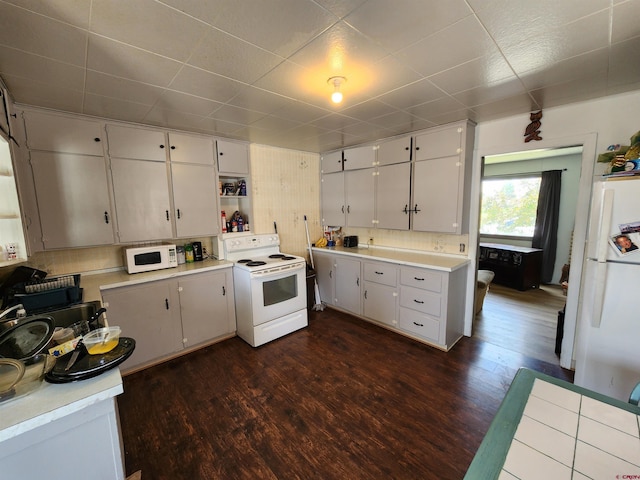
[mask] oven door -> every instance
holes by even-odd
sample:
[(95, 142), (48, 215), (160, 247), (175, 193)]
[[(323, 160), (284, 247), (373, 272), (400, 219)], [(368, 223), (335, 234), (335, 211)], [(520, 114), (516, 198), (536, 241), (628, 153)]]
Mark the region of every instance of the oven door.
[(253, 324), (258, 325), (281, 317), (306, 308), (306, 291), (305, 264), (303, 263), (283, 271), (265, 273), (251, 273), (251, 288), (253, 319)]

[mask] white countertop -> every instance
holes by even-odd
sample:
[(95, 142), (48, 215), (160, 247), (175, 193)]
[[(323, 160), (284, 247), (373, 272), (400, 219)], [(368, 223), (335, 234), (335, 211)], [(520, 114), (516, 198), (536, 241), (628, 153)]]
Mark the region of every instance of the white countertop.
[(113, 288), (124, 287), (148, 282), (168, 279), (190, 274), (232, 267), (233, 262), (222, 260), (208, 259), (201, 262), (186, 263), (173, 268), (141, 273), (129, 274), (124, 269), (105, 273), (91, 274), (83, 273), (81, 279), (81, 286), (83, 289), (83, 297), (85, 301), (101, 300), (101, 291)]
[(94, 378), (65, 384), (50, 384), (45, 381), (39, 388), (27, 395), (0, 404), (0, 442), (4, 441), (58, 419), (79, 411), (85, 408), (123, 393), (122, 379), (118, 368), (114, 368)]
[(312, 250), (316, 252), (328, 252), (343, 255), (376, 260), (391, 261), (398, 264), (423, 268), (427, 267), (436, 270), (451, 272), (461, 268), (470, 263), (470, 260), (466, 257), (453, 255), (419, 252), (421, 251), (394, 249), (383, 247), (359, 247), (355, 248), (335, 247), (313, 247)]

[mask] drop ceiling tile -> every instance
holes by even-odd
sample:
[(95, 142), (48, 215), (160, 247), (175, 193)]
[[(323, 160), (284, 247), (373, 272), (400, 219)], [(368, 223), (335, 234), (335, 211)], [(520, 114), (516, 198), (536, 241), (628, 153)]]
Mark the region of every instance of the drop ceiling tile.
[(169, 88), (178, 91), (223, 103), (227, 102), (236, 95), (244, 88), (244, 84), (231, 79), (189, 66), (184, 66), (170, 83)]
[(600, 76), (609, 69), (608, 60), (609, 48), (597, 50), (573, 57), (556, 63), (543, 70), (536, 69), (532, 71), (524, 72), (519, 75), (526, 87), (530, 90), (535, 90), (548, 86), (575, 80), (580, 80), (587, 79), (594, 76)]
[(307, 123), (325, 116), (331, 112), (325, 109), (288, 99), (283, 99), (281, 103), (283, 107), (278, 109), (272, 113), (276, 116), (301, 123)]
[(396, 89), (377, 97), (377, 100), (399, 109), (404, 109), (416, 105), (435, 100), (444, 96), (444, 92), (433, 84), (429, 79), (422, 79)]
[(83, 94), (81, 90), (75, 90), (63, 87), (57, 86), (47, 82), (40, 82), (26, 78), (3, 74), (2, 77), (12, 97), (16, 103), (38, 106), (69, 112), (78, 113), (82, 113)]
[(188, 64), (221, 75), (251, 84), (264, 75), (285, 59), (214, 28), (209, 28), (205, 37), (189, 59)]
[(361, 100), (367, 99), (370, 96), (377, 96), (385, 94), (415, 82), (423, 78), (419, 74), (405, 65), (399, 58), (394, 55), (389, 55), (373, 64), (370, 73), (372, 80), (370, 87), (363, 92), (365, 98), (357, 97)]
[(202, 128), (212, 134), (218, 134), (224, 136), (232, 136), (239, 139), (248, 140), (250, 139), (236, 135), (245, 126), (233, 122), (229, 122), (218, 118), (204, 118), (201, 123)]
[(68, 64), (9, 48), (0, 46), (0, 75), (4, 74), (8, 74), (30, 79), (36, 81), (40, 81), (44, 79), (49, 83), (64, 88), (68, 88), (76, 90), (82, 90), (84, 83), (84, 69), (78, 66)]
[(541, 89), (531, 91), (530, 94), (542, 107), (547, 108), (567, 103), (578, 102), (605, 95), (607, 90), (607, 83), (606, 72), (586, 79), (575, 80), (555, 85), (547, 86)]
[(453, 94), (474, 88), (493, 84), (514, 78), (515, 75), (512, 69), (499, 52), (495, 51), (490, 55), (486, 55), (430, 76), (429, 80), (436, 86), (449, 94)]
[(453, 97), (461, 103), (469, 107), (490, 103), (501, 99), (513, 97), (526, 92), (521, 80), (515, 76), (510, 78), (490, 84), (483, 85), (464, 91), (454, 94)]
[(640, 78), (640, 63), (636, 60), (640, 46), (640, 36), (636, 38), (613, 45), (610, 52), (609, 75), (608, 82), (609, 86), (618, 86), (628, 84), (634, 85)]
[(89, 93), (147, 105), (153, 105), (158, 99), (164, 90), (159, 87), (131, 80), (120, 78), (89, 70), (86, 74), (86, 92)]
[(350, 136), (374, 139), (386, 138), (392, 135), (391, 130), (385, 128), (378, 125), (374, 125), (363, 121), (342, 127), (340, 131)]
[[(476, 114), (475, 121), (485, 121), (508, 116), (515, 115), (526, 112), (527, 116), (530, 111), (539, 111), (542, 107), (542, 103), (538, 102), (528, 94), (522, 94), (482, 105), (474, 106), (472, 110)], [(432, 120), (436, 121), (437, 117)]]
[[(400, 124), (386, 128), (384, 129), (385, 135), (382, 131), (375, 137), (381, 139), (385, 137), (393, 136), (426, 129), (436, 125), (432, 122), (412, 117), (412, 119), (406, 123)], [(442, 122), (442, 124), (449, 123), (460, 120), (465, 120), (469, 118), (467, 114)]]
[(96, 71), (119, 77), (163, 87), (168, 85), (182, 66), (179, 62), (99, 36), (90, 35), (87, 59), (87, 68)]
[(93, 0), (91, 15), (91, 26), (92, 32), (130, 45), (180, 61), (186, 61), (208, 29), (207, 25), (153, 0)]
[(144, 117), (143, 123), (157, 125), (178, 130), (186, 130), (200, 132), (206, 130), (211, 125), (205, 121), (210, 120), (202, 116), (195, 115), (164, 108), (160, 105), (153, 107)]
[(333, 90), (327, 83), (327, 78), (324, 74), (321, 76), (315, 75), (312, 71), (292, 62), (285, 61), (272, 70), (253, 84), (254, 86), (290, 99), (295, 99), (316, 105), (327, 103), (330, 95)]
[(389, 129), (394, 128), (399, 126), (405, 128), (413, 124), (418, 121), (424, 121), (404, 111), (398, 111), (391, 113), (367, 120), (369, 123)]
[(576, 20), (609, 7), (609, 0), (600, 0), (561, 2), (554, 0), (541, 0), (534, 2), (523, 0), (467, 0), (481, 22), (495, 40), (498, 45), (502, 46), (522, 44), (526, 46), (526, 52), (530, 47), (535, 49), (535, 44), (525, 43), (524, 39), (544, 41), (547, 30), (558, 29)]
[(85, 53), (87, 32), (56, 20), (10, 5), (3, 4), (0, 19), (0, 45), (16, 48), (20, 50), (74, 65), (83, 66), (85, 61)]
[(390, 53), (400, 50), (446, 27), (471, 14), (470, 10), (463, 0), (451, 0), (444, 2), (437, 0), (395, 0), (392, 4), (384, 0), (370, 0), (347, 17), (346, 21), (366, 35), (372, 38)]
[(362, 121), (367, 121), (373, 118), (378, 117), (392, 113), (397, 113), (398, 110), (377, 100), (370, 100), (345, 109), (341, 110), (340, 114)]
[(154, 106), (161, 109), (191, 114), (197, 116), (204, 117), (208, 116), (221, 107), (221, 103), (210, 100), (204, 98), (169, 90), (165, 90), (157, 101)]
[[(283, 98), (282, 96), (266, 90), (245, 85), (240, 88), (234, 97), (228, 102), (231, 105), (268, 114), (273, 113), (280, 109)], [(285, 100), (289, 100), (287, 97)]]
[(282, 134), (292, 137), (305, 138), (314, 137), (320, 134), (327, 133), (329, 130), (324, 129), (315, 125), (305, 124), (296, 127)]
[(342, 18), (347, 15), (366, 2), (368, 0), (316, 0), (316, 2), (324, 8), (328, 10), (338, 17)]
[[(337, 17), (310, 0), (274, 0), (267, 2), (257, 2), (249, 0), (219, 0), (215, 2), (195, 2), (191, 0), (163, 0), (163, 2), (235, 36), (280, 56), (287, 57), (296, 51), (335, 22)], [(248, 19), (257, 19), (249, 22)]]
[(321, 128), (331, 131), (332, 130), (338, 130), (347, 126), (359, 123), (357, 120), (339, 113), (332, 113), (323, 117), (310, 122), (310, 124), (318, 126)]
[(283, 118), (272, 115), (268, 115), (251, 124), (251, 125), (265, 130), (280, 132), (286, 130), (292, 129), (301, 125), (300, 123)]
[(7, 3), (15, 5), (27, 10), (76, 26), (80, 28), (88, 29), (91, 6), (91, 0), (49, 0), (45, 1), (37, 0), (3, 0)]
[[(556, 28), (546, 28), (544, 36), (537, 34), (527, 37), (522, 37), (509, 44), (501, 43), (501, 49), (505, 57), (517, 74), (537, 70), (546, 69), (556, 62), (597, 49), (609, 46), (609, 17), (608, 12), (604, 11), (578, 20), (567, 25), (560, 26)], [(522, 49), (523, 44), (528, 46)]]
[(260, 112), (246, 109), (229, 105), (223, 105), (209, 116), (213, 118), (244, 125), (247, 125), (256, 121), (265, 116), (267, 114)]
[(408, 112), (417, 117), (427, 120), (431, 120), (431, 118), (455, 111), (461, 110), (465, 106), (450, 96), (445, 96), (433, 101), (427, 102), (423, 104), (410, 107), (405, 109)]
[(339, 22), (314, 39), (303, 49), (292, 55), (289, 60), (312, 70), (317, 71), (328, 78), (332, 76), (340, 75), (349, 77), (353, 71), (362, 70), (368, 64), (376, 61), (388, 55), (386, 51), (371, 40), (344, 22)]
[(425, 76), (429, 76), (469, 61), (495, 52), (496, 48), (491, 39), (475, 16), (469, 16), (452, 25), (425, 38), (398, 53), (399, 58), (409, 67)]
[(83, 110), (84, 114), (112, 119), (136, 122), (142, 122), (150, 107), (147, 105), (91, 94), (86, 94), (84, 99)]
[(640, 33), (638, 23), (638, 15), (640, 11), (640, 0), (630, 0), (613, 6), (612, 25), (612, 34), (611, 39), (612, 43), (615, 43), (637, 37)]

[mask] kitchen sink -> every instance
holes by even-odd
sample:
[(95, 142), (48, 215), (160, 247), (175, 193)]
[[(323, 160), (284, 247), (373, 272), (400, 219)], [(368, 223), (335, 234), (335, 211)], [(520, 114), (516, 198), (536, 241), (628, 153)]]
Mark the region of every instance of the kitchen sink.
[(77, 322), (89, 320), (101, 307), (101, 301), (92, 301), (90, 302), (78, 303), (64, 308), (46, 312), (42, 314), (54, 318), (55, 327), (67, 327)]

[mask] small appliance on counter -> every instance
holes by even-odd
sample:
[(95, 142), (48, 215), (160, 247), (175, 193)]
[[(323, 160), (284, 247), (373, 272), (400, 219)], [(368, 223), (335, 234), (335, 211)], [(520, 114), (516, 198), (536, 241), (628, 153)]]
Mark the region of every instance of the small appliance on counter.
[(192, 242), (192, 247), (193, 251), (194, 261), (203, 261), (203, 255), (202, 242), (196, 241), (197, 242)]
[(126, 248), (124, 250), (124, 262), (128, 273), (131, 274), (157, 270), (176, 267), (178, 266), (177, 249), (175, 244), (160, 244), (160, 245)]
[(354, 248), (358, 246), (358, 236), (345, 236), (343, 239), (343, 246), (349, 248)]

